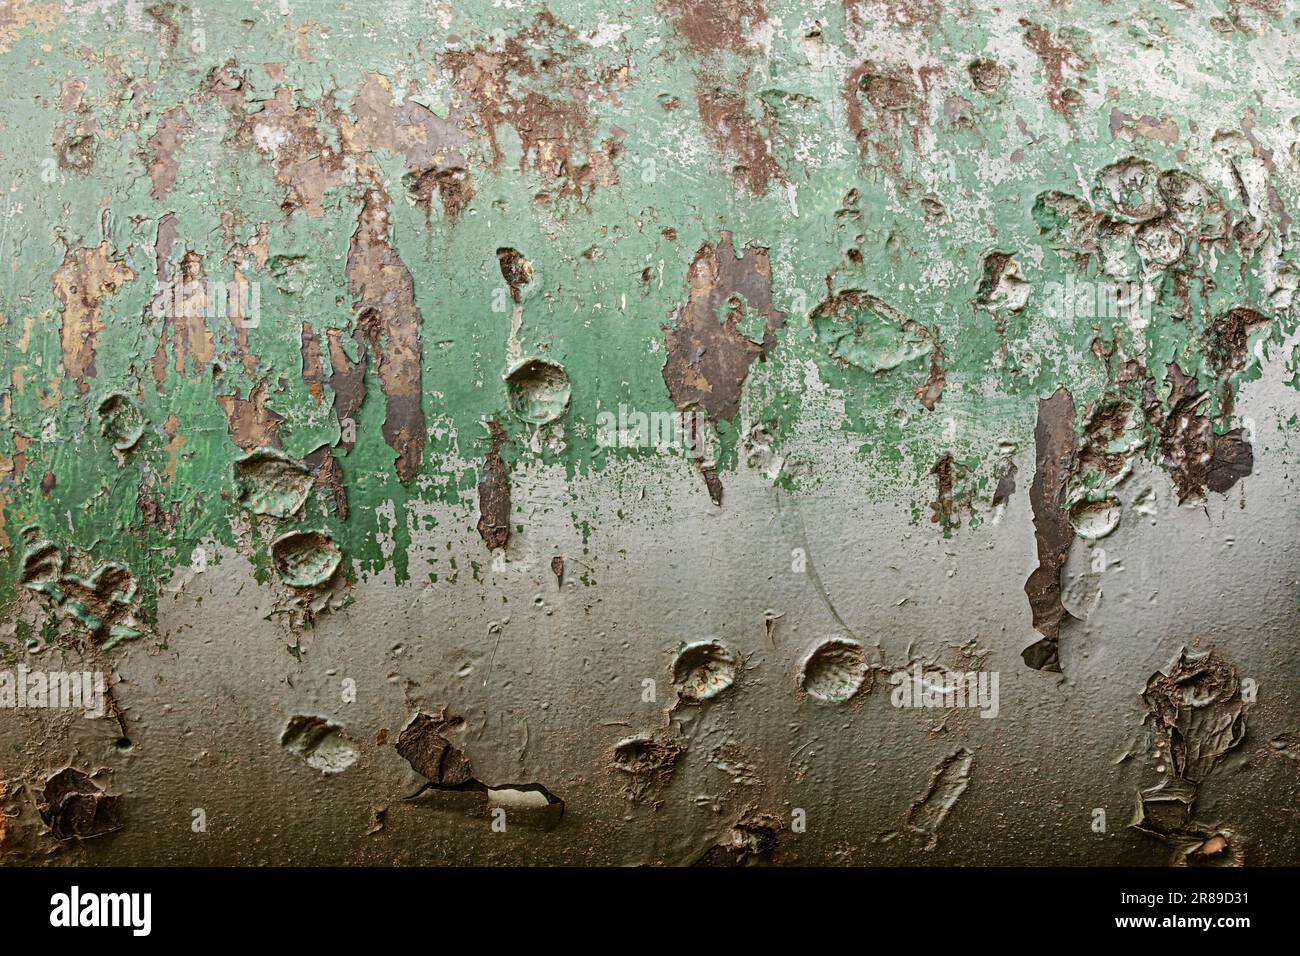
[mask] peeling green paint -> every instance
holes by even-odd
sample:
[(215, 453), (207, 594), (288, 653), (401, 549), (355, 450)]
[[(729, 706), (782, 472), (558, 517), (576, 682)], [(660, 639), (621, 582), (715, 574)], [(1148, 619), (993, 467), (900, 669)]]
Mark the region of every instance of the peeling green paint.
[[(68, 548), (134, 574), (148, 619), (161, 587), (208, 541), (240, 548), (268, 582), (278, 541), (295, 526), (319, 528), (338, 546), (348, 577), (426, 578), (409, 560), (412, 536), (436, 537), (423, 508), (448, 503), (472, 526), (491, 440), (483, 422), (501, 422), (505, 473), (558, 464), (571, 482), (620, 462), (654, 463), (654, 449), (600, 444), (595, 423), (600, 411), (674, 412), (663, 368), (692, 291), (692, 263), (727, 236), (737, 258), (760, 249), (770, 276), (720, 303), (717, 318), (763, 354), (733, 382), (697, 382), (704, 395), (738, 387), (741, 411), (710, 422), (719, 443), (699, 486), (746, 466), (759, 427), (781, 488), (815, 494), (827, 442), (850, 441), (866, 496), (905, 496), (934, 533), (982, 533), (1007, 443), (1030, 444), (1038, 402), (1063, 386), (1074, 396), (1082, 435), (1096, 406), (1118, 401), (1135, 413), (1097, 452), (1166, 461), (1181, 440), (1158, 421), (1178, 399), (1167, 370), (1174, 365), (1207, 396), (1197, 409), (1219, 440), (1239, 429), (1232, 398), (1295, 329), (1292, 221), (1297, 191), (1294, 21), (1264, 5), (1221, 30), (1208, 10), (1153, 10), (1139, 3), (1083, 4), (1066, 24), (1050, 4), (1027, 4), (1020, 18), (956, 7), (897, 23), (914, 48), (875, 47), (870, 17), (838, 4), (763, 3), (721, 33), (679, 13), (560, 2), (547, 13), (491, 7), (448, 26), (397, 3), (397, 19), (420, 27), (389, 32), (360, 7), (333, 11), (326, 24), (268, 3), (167, 7), (178, 29), (123, 33), (120, 10), (89, 10), (6, 27), (0, 246), (5, 391), (0, 446), (5, 530), (35, 523)], [(1053, 300), (1052, 288), (1097, 289), (1134, 282), (1150, 314), (1101, 315)], [(1106, 498), (1108, 474), (1084, 469), (1071, 475), (1073, 500)], [(24, 549), (9, 531), (4, 594), (17, 601)], [(1256, 83), (1224, 83), (1222, 63), (1290, 93), (1260, 100)], [(393, 324), (391, 292), (409, 278), (411, 328)], [(380, 248), (361, 283), (348, 275), (361, 238)], [(936, 461), (951, 460), (950, 501), (933, 511)], [(277, 489), (250, 488), (248, 468), (275, 460)], [(583, 534), (594, 510), (578, 499), (565, 505)], [(785, 320), (778, 329), (748, 297), (762, 294)], [(526, 526), (527, 500), (514, 496), (512, 526)], [(520, 383), (528, 370), (546, 370), (536, 390)], [(1236, 309), (1258, 317), (1224, 332)]]

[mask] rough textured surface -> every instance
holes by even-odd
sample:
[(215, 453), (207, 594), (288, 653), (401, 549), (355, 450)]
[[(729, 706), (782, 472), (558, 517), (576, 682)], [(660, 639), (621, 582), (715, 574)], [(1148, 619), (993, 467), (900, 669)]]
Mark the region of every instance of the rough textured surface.
[[(845, 0), (312, 4), (288, 0), (147, 5), (0, 1), (0, 860), (6, 863), (967, 863), (1300, 864), (1298, 777), (1297, 308), (1296, 207), (1300, 193), (1300, 19), (1292, 4), (1023, 0), (997, 6)], [(13, 696), (18, 673), (103, 672), (106, 698), (97, 713)], [(950, 696), (996, 686), (996, 708)]]

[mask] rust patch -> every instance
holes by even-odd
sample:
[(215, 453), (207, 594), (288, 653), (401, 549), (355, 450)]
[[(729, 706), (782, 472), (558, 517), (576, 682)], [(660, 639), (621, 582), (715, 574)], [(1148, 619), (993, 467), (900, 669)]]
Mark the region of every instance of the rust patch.
[(711, 847), (693, 863), (693, 867), (722, 867), (727, 868), (757, 865), (769, 862), (774, 852), (779, 848), (780, 818), (773, 814), (749, 814), (732, 827), (724, 840)]
[(937, 403), (941, 400), (946, 382), (946, 371), (940, 364), (941, 352), (937, 342), (931, 357), (927, 380), (923, 385), (915, 388), (914, 392), (921, 404), (929, 411), (933, 411)]
[(304, 457), (304, 461), (313, 474), (315, 484), (328, 492), (332, 497), (335, 510), (340, 521), (346, 521), (349, 513), (349, 504), (347, 489), (341, 464), (328, 445), (323, 445)]
[(532, 263), (517, 250), (509, 247), (500, 247), (496, 251), (500, 271), (509, 288), (513, 300), (517, 305), (522, 301), (523, 293), (534, 281), (535, 273)]
[(994, 61), (989, 59), (977, 59), (969, 64), (968, 71), (973, 85), (979, 92), (988, 95), (996, 92), (1005, 78), (1007, 72)]
[[(723, 231), (717, 247), (705, 242), (697, 252), (688, 271), (688, 302), (677, 314), (676, 324), (664, 328), (667, 355), (662, 375), (678, 411), (701, 410), (714, 422), (734, 419), (738, 411), (742, 390), (754, 359), (763, 359), (776, 345), (776, 332), (784, 326), (785, 316), (772, 305), (771, 270), (767, 248), (750, 246), (737, 258), (730, 232)], [(714, 504), (722, 504), (722, 487), (715, 468), (700, 455), (696, 457)], [(738, 326), (747, 311), (763, 320), (761, 345), (745, 335)], [(689, 414), (690, 440), (698, 453), (702, 446), (695, 414)]]
[(335, 396), (334, 409), (340, 425), (340, 441), (336, 444), (348, 454), (355, 445), (356, 418), (365, 399), (365, 376), (368, 362), (364, 335), (361, 330), (355, 331), (353, 337), (359, 356), (355, 362), (350, 360), (342, 345), (341, 338), (344, 331), (337, 329), (326, 329), (331, 369), (329, 384)]
[(149, 173), (153, 184), (150, 195), (156, 200), (162, 201), (174, 188), (179, 169), (177, 154), (184, 138), (193, 125), (189, 115), (183, 106), (177, 106), (163, 113), (159, 120), (157, 131), (148, 141), (149, 153)]
[(350, 245), (346, 265), (348, 285), (358, 317), (357, 324), (377, 358), (377, 371), (387, 399), (387, 411), (382, 430), (385, 440), (396, 453), (396, 468), (399, 479), (407, 483), (418, 473), (426, 440), (426, 427), (422, 404), (422, 346), (419, 334), (422, 316), (416, 304), (412, 275), (387, 239), (389, 195), (376, 185), (368, 189)]
[[(705, 242), (696, 253), (688, 272), (689, 300), (679, 313), (675, 325), (664, 327), (667, 355), (662, 375), (677, 408), (683, 411), (693, 406), (702, 407), (714, 421), (734, 419), (738, 411), (742, 389), (752, 363), (776, 347), (776, 332), (784, 326), (785, 316), (773, 307), (771, 293), (771, 269), (767, 248), (750, 246), (738, 258), (732, 244), (732, 233), (723, 231), (717, 247)], [(760, 314), (764, 320), (762, 344), (757, 344), (740, 331), (739, 323), (746, 310)]]
[(766, 134), (748, 111), (745, 93), (748, 73), (735, 81), (736, 89), (731, 88), (716, 74), (703, 74), (697, 78), (697, 106), (709, 141), (721, 157), (731, 157), (733, 177), (755, 195), (764, 195), (773, 179), (783, 180), (784, 176), (772, 153), (770, 139), (776, 123), (771, 110), (763, 105), (763, 122), (767, 129)]
[(463, 729), (464, 722), (457, 718), (435, 717), (419, 712), (399, 735), (395, 744), (395, 751), (406, 760), (417, 773), (424, 777), (434, 786), (454, 787), (474, 782), (472, 766), (467, 756), (447, 739), (447, 735)]
[[(846, 108), (847, 125), (864, 161), (873, 162), (896, 182), (901, 193), (907, 194), (911, 185), (903, 175), (901, 156), (904, 132), (908, 135), (915, 149), (921, 149), (920, 126), (915, 116), (924, 104), (922, 93), (911, 71), (905, 67), (886, 67), (868, 59), (848, 72), (844, 81), (842, 93)], [(873, 111), (876, 119), (870, 123), (864, 116), (864, 101)]]
[(1185, 646), (1171, 664), (1152, 675), (1141, 694), (1146, 708), (1144, 722), (1166, 778), (1159, 784), (1139, 791), (1137, 812), (1133, 826), (1174, 846), (1175, 865), (1242, 865), (1245, 856), (1241, 841), (1229, 831), (1205, 825), (1196, 819), (1196, 802), (1200, 786), (1246, 738), (1246, 714), (1237, 667), (1213, 651), (1192, 653)]
[(752, 49), (745, 28), (746, 24), (750, 33), (768, 19), (763, 0), (717, 0), (703, 4), (697, 0), (660, 0), (659, 6), (668, 16), (676, 33), (684, 39), (689, 49), (695, 54), (712, 54), (725, 51), (744, 53)]
[(626, 775), (626, 795), (634, 802), (638, 802), (667, 783), (675, 768), (678, 759), (684, 751), (684, 746), (676, 740), (668, 737), (661, 738), (651, 734), (639, 734), (625, 739), (615, 745), (612, 755), (612, 768)]
[(52, 774), (44, 783), (38, 808), (41, 818), (58, 840), (62, 841), (91, 839), (111, 833), (122, 828), (121, 797), (107, 793), (82, 771), (69, 767)]
[(478, 486), (480, 516), (476, 529), (491, 552), (505, 547), (510, 537), (510, 523), (511, 509), (509, 476), (499, 452), (508, 439), (505, 431), (499, 422), (489, 420), (487, 424), (490, 434), (490, 447), (483, 466)]
[(380, 148), (405, 157), (407, 170), (404, 182), (418, 203), (428, 212), (435, 191), (447, 217), (455, 219), (474, 196), (474, 187), (467, 166), (466, 150), (469, 138), (461, 127), (467, 118), (462, 107), (454, 107), (445, 120), (410, 97), (420, 89), (414, 81), (407, 84), (406, 96), (400, 104), (396, 104), (391, 83), (384, 75), (369, 73), (363, 79), (359, 93), (352, 101), (351, 108), (356, 120), (354, 124), (344, 123), (344, 139), (350, 150)]
[(1205, 496), (1206, 489), (1222, 494), (1253, 470), (1253, 448), (1243, 437), (1241, 427), (1216, 435), (1211, 418), (1197, 409), (1209, 399), (1209, 394), (1200, 390), (1195, 377), (1186, 376), (1175, 362), (1168, 366), (1166, 381), (1170, 389), (1168, 411), (1160, 425), (1159, 446), (1165, 468), (1176, 486), (1179, 504)]
[(1171, 776), (1202, 783), (1224, 755), (1245, 739), (1244, 703), (1240, 693), (1240, 679), (1235, 666), (1213, 651), (1195, 654), (1184, 648), (1173, 665), (1152, 675), (1142, 695), (1147, 711), (1146, 720), (1156, 734), (1156, 743), (1168, 757)]
[(276, 182), (286, 190), (280, 206), (287, 216), (299, 208), (315, 219), (324, 214), (323, 199), (327, 190), (344, 184), (346, 179), (343, 154), (332, 147), (320, 130), (322, 117), (315, 108), (295, 104), (295, 92), (287, 86), (277, 88), (272, 98), (262, 102), (259, 112), (245, 114), (243, 91), (247, 81), (229, 66), (223, 70), (213, 69), (205, 86), (230, 108), (236, 146), (253, 149), (270, 160), (275, 173)]
[(171, 2), (150, 5), (144, 8), (145, 13), (158, 27), (160, 35), (160, 43), (164, 51), (168, 54), (174, 53), (180, 36), (180, 26), (176, 18), (176, 5)]
[[(613, 185), (618, 179), (614, 163), (622, 148), (617, 129), (598, 146), (594, 146), (592, 100), (612, 98), (629, 80), (626, 66), (612, 67), (596, 79), (574, 65), (570, 49), (581, 45), (571, 29), (546, 11), (539, 13), (532, 25), (503, 40), (496, 51), (480, 47), (445, 53), (441, 61), (474, 106), (478, 126), (487, 137), (494, 166), (504, 158), (497, 134), (501, 125), (509, 125), (518, 136), (522, 147), (520, 171), (530, 167), (546, 180), (560, 182), (560, 193), (582, 199), (598, 186)], [(561, 92), (551, 96), (537, 88), (549, 79)], [(516, 79), (527, 79), (530, 87), (516, 89)]]
[(96, 377), (95, 360), (98, 336), (104, 327), (101, 317), (102, 299), (136, 278), (136, 274), (120, 259), (110, 258), (107, 242), (95, 247), (84, 247), (66, 255), (62, 264), (53, 274), (53, 293), (63, 305), (61, 332), (64, 370), (77, 384), (78, 393), (83, 396), (89, 393), (88, 378)]
[(1267, 325), (1270, 321), (1268, 317), (1252, 309), (1239, 307), (1229, 310), (1215, 320), (1208, 331), (1208, 354), (1221, 384), (1222, 414), (1230, 414), (1233, 397), (1230, 383), (1226, 380), (1232, 373), (1242, 371), (1246, 364), (1249, 334), (1253, 329)]
[(1104, 400), (1096, 403), (1087, 416), (1072, 470), (1072, 477), (1077, 481), (1084, 481), (1091, 475), (1099, 475), (1104, 482), (1119, 476), (1127, 464), (1127, 453), (1120, 451), (1111, 451), (1110, 447), (1125, 435), (1129, 427), (1130, 405), (1124, 401), (1114, 400)]
[(236, 445), (245, 452), (251, 452), (260, 447), (281, 447), (278, 430), (285, 417), (267, 406), (268, 391), (264, 381), (258, 383), (250, 392), (247, 398), (241, 397), (241, 390), (237, 387), (231, 395), (216, 395), (216, 401), (226, 415), (229, 435)]
[(1048, 104), (1053, 111), (1069, 119), (1082, 103), (1082, 97), (1073, 85), (1081, 78), (1088, 66), (1087, 62), (1059, 33), (1054, 35), (1043, 26), (1027, 19), (1018, 21), (1024, 30), (1024, 39), (1027, 47), (1036, 54), (1044, 71)]
[(1159, 118), (1149, 115), (1138, 117), (1126, 114), (1117, 107), (1112, 107), (1109, 118), (1109, 127), (1112, 138), (1124, 140), (1131, 143), (1138, 137), (1152, 139), (1170, 147), (1177, 145), (1180, 135), (1178, 125), (1172, 118), (1165, 116)]
[(1044, 637), (1021, 652), (1025, 663), (1035, 669), (1060, 673), (1059, 640), (1061, 625), (1073, 618), (1062, 605), (1060, 575), (1074, 537), (1074, 528), (1064, 507), (1068, 479), (1076, 456), (1075, 403), (1069, 391), (1061, 387), (1050, 398), (1040, 401), (1035, 431), (1036, 463), (1030, 493), (1039, 564), (1026, 581), (1024, 588), (1030, 603), (1034, 628)]
[(997, 482), (991, 503), (993, 507), (1006, 504), (1014, 493), (1016, 489), (1016, 477), (1018, 470), (1014, 462), (1008, 458), (1004, 463)]
[(955, 460), (950, 453), (944, 453), (936, 461), (929, 474), (936, 478), (937, 488), (936, 499), (930, 505), (932, 513), (930, 522), (937, 523), (946, 531), (959, 524), (953, 495), (957, 468)]
[(309, 322), (303, 322), (301, 327), (300, 346), (302, 361), (302, 377), (314, 404), (317, 408), (321, 407), (324, 397), (325, 378), (320, 337)]
[(52, 145), (55, 152), (57, 165), (62, 170), (86, 177), (93, 167), (96, 154), (96, 135), (98, 123), (85, 104), (80, 102), (80, 90), (76, 93), (75, 122), (71, 120), (54, 128)]

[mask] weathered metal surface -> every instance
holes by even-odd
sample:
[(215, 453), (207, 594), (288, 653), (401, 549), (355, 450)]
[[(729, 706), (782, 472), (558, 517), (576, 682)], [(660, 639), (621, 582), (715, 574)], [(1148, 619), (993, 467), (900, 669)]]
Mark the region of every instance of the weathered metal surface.
[[(476, 3), (65, 3), (13, 0), (0, 6), (0, 507), (0, 862), (1083, 863), (1298, 863), (1296, 439), (1296, 206), (1300, 195), (1300, 11), (1284, 0), (1168, 4), (1018, 1), (992, 8), (938, 2)], [(72, 673), (104, 691), (89, 709), (54, 705)]]

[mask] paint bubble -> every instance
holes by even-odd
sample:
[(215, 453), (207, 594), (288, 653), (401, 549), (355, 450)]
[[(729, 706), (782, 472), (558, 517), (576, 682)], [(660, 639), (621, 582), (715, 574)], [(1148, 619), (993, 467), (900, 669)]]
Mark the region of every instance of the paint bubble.
[(236, 460), (234, 467), (238, 500), (243, 507), (254, 513), (284, 518), (297, 513), (305, 502), (312, 486), (313, 480), (306, 467), (274, 448), (261, 447)]
[(684, 749), (683, 745), (670, 737), (659, 738), (650, 733), (642, 733), (621, 740), (614, 747), (612, 757), (612, 767), (623, 774), (626, 784), (625, 795), (634, 802), (639, 802), (652, 792), (657, 793), (669, 780)]
[(1200, 867), (1239, 867), (1245, 865), (1245, 851), (1241, 840), (1233, 831), (1221, 830), (1214, 833), (1203, 841), (1189, 846), (1176, 860), (1176, 865)]
[(340, 773), (355, 763), (359, 755), (357, 748), (347, 737), (343, 728), (322, 717), (311, 715), (295, 715), (289, 721), (281, 737), (281, 745), (304, 759), (308, 765), (326, 774)]
[(716, 697), (732, 686), (736, 678), (738, 663), (734, 653), (721, 643), (714, 641), (703, 641), (680, 646), (672, 668), (673, 681), (681, 701), (688, 703), (697, 703)]
[(1080, 501), (1070, 508), (1070, 518), (1078, 537), (1088, 540), (1095, 540), (1106, 537), (1118, 527), (1122, 513), (1122, 504), (1114, 497), (1098, 501)]
[(1208, 186), (1194, 175), (1178, 169), (1170, 169), (1160, 174), (1158, 187), (1168, 207), (1170, 216), (1185, 231), (1204, 237), (1226, 237), (1230, 217), (1225, 205)]
[(38, 806), (39, 815), (58, 840), (83, 840), (105, 835), (121, 828), (121, 796), (108, 794), (85, 773), (69, 766), (53, 774), (45, 781)]
[(1132, 221), (1144, 221), (1157, 217), (1165, 211), (1166, 205), (1158, 187), (1159, 171), (1152, 163), (1132, 156), (1106, 166), (1098, 173), (1093, 192), (1093, 198), (1099, 208), (1115, 217)]
[(126, 394), (114, 392), (105, 397), (100, 403), (97, 410), (99, 417), (101, 435), (108, 440), (117, 451), (126, 452), (134, 448), (142, 436), (144, 429), (144, 419), (134, 402)]
[(512, 299), (516, 303), (520, 303), (532, 289), (536, 279), (534, 267), (518, 250), (508, 247), (497, 248), (496, 253), (501, 274), (510, 289)]
[(1005, 77), (1005, 71), (994, 61), (981, 58), (969, 63), (968, 70), (972, 83), (979, 92), (989, 94), (996, 92)]
[(1183, 257), (1186, 247), (1186, 243), (1182, 233), (1167, 217), (1143, 223), (1137, 230), (1133, 242), (1139, 256), (1148, 268), (1160, 269), (1173, 265)]
[(802, 663), (799, 675), (799, 687), (815, 700), (828, 703), (841, 703), (848, 700), (861, 690), (870, 671), (867, 663), (862, 645), (854, 641), (837, 638), (832, 638), (819, 643), (808, 654)]
[(556, 420), (566, 412), (570, 398), (570, 388), (568, 376), (562, 366), (546, 359), (530, 358), (517, 363), (506, 375), (512, 410), (523, 421), (535, 424), (543, 424)]
[(276, 570), (285, 583), (293, 587), (312, 587), (326, 583), (339, 567), (342, 557), (341, 551), (329, 536), (320, 531), (294, 531), (277, 538), (271, 545), (271, 553)]

